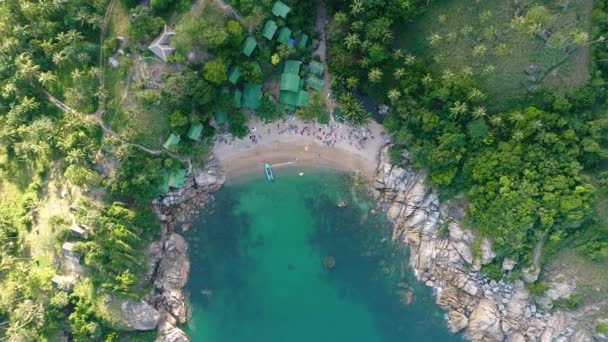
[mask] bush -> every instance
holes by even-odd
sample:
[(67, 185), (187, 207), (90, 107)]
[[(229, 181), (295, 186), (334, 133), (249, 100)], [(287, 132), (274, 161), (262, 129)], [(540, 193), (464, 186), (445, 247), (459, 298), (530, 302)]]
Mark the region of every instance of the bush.
[(595, 327), (595, 332), (599, 334), (608, 335), (608, 322), (599, 322)]
[(504, 277), (504, 273), (501, 268), (501, 266), (496, 262), (494, 262), (487, 265), (482, 266), (481, 271), (484, 274), (489, 278), (496, 281), (500, 281)]
[(129, 27), (128, 32), (132, 41), (137, 42), (143, 40), (147, 41), (159, 33), (165, 23), (162, 18), (154, 16), (150, 9), (142, 6), (138, 6), (130, 11), (129, 20)]
[(553, 301), (553, 304), (555, 308), (563, 308), (570, 311), (577, 309), (582, 302), (582, 298), (578, 295), (574, 294), (567, 298), (560, 298)]
[(545, 284), (539, 282), (535, 282), (527, 285), (527, 287), (533, 299), (537, 300), (541, 296), (547, 291), (549, 287)]

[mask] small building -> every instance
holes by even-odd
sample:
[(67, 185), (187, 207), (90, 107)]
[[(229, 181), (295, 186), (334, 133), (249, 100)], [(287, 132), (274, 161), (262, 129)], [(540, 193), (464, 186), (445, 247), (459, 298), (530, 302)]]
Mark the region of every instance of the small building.
[(306, 83), (307, 87), (308, 87), (315, 90), (320, 90), (322, 89), (324, 85), (324, 81), (313, 75), (309, 75), (306, 80)]
[(288, 91), (295, 92), (299, 91), (300, 85), (300, 79), (299, 75), (291, 73), (283, 73), (281, 77), (279, 90), (282, 91)]
[(268, 40), (272, 40), (278, 28), (278, 25), (272, 20), (268, 20), (265, 24), (262, 30), (262, 36)]
[(239, 89), (235, 89), (233, 96), (233, 101), (236, 108), (240, 108), (242, 105), (242, 91)]
[(308, 71), (313, 74), (320, 77), (323, 75), (324, 69), (324, 65), (321, 63), (313, 60), (309, 63), (308, 67)]
[(245, 39), (243, 46), (243, 50), (242, 51), (245, 56), (250, 57), (253, 52), (257, 46), (257, 42), (253, 37), (249, 36)]
[(288, 44), (289, 40), (291, 36), (292, 31), (287, 27), (281, 27), (283, 28), (279, 29), (277, 36), (277, 42), (284, 44)]
[(172, 37), (176, 34), (172, 29), (165, 25), (162, 33), (155, 39), (152, 42), (149, 46), (148, 49), (152, 51), (154, 54), (165, 62), (167, 62), (169, 56), (173, 53), (175, 49), (170, 46), (170, 41)]
[(253, 110), (257, 110), (260, 106), (262, 90), (262, 86), (258, 84), (245, 84), (244, 86), (242, 100), (242, 104), (244, 108)]
[(87, 236), (87, 229), (83, 226), (75, 223), (70, 226), (70, 231), (73, 236), (77, 237), (86, 238)]
[(234, 85), (237, 83), (240, 77), (240, 70), (238, 66), (235, 66), (231, 68), (228, 74), (228, 81)]
[(285, 62), (284, 69), (284, 73), (289, 73), (297, 75), (299, 75), (300, 67), (302, 63), (301, 61), (295, 60), (286, 60)]
[(66, 256), (77, 258), (74, 252), (74, 243), (70, 242), (64, 242), (61, 249), (63, 254)]
[(225, 110), (216, 110), (214, 113), (214, 120), (217, 125), (222, 125), (226, 124), (228, 120), (228, 116)]
[(304, 90), (300, 90), (295, 92), (289, 91), (281, 91), (280, 94), (279, 101), (284, 105), (286, 109), (292, 111), (299, 107), (306, 107), (308, 104), (308, 92)]
[(183, 187), (185, 182), (186, 170), (184, 169), (179, 169), (175, 170), (172, 170), (169, 175), (168, 181), (168, 185), (170, 188), (174, 188), (178, 189)]
[(286, 19), (287, 15), (290, 11), (290, 7), (285, 4), (281, 1), (276, 1), (273, 6), (272, 11), (272, 13), (276, 16), (282, 17), (282, 18)]
[(187, 137), (192, 140), (197, 141), (199, 141), (203, 130), (203, 125), (199, 123), (198, 124), (192, 125), (189, 129), (187, 133)]
[(172, 150), (175, 149), (178, 145), (181, 139), (179, 135), (172, 133), (170, 135), (163, 145), (163, 149), (164, 148), (168, 150)]
[(309, 39), (309, 36), (306, 34), (301, 34), (297, 41), (296, 48), (300, 50), (301, 50), (305, 49)]

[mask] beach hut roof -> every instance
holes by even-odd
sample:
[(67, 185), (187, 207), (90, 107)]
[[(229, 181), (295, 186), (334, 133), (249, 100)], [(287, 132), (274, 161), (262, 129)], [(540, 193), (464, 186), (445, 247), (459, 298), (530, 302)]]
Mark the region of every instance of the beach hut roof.
[(199, 123), (198, 124), (192, 125), (189, 129), (187, 133), (187, 137), (191, 139), (196, 141), (200, 140), (201, 135), (203, 130), (203, 125)]
[(308, 68), (309, 72), (314, 74), (318, 76), (323, 76), (324, 66), (323, 64), (313, 60), (309, 63)]
[(184, 169), (178, 169), (176, 170), (172, 170), (169, 176), (168, 182), (168, 186), (172, 188), (181, 188), (183, 187), (185, 182), (186, 170)]
[(248, 57), (252, 54), (257, 45), (257, 43), (255, 39), (253, 37), (249, 36), (245, 39), (243, 46), (243, 48), (242, 52)]
[(239, 89), (235, 89), (233, 96), (234, 104), (237, 108), (240, 108), (242, 105), (242, 91)]
[(153, 53), (164, 61), (167, 62), (169, 56), (173, 53), (175, 49), (170, 46), (170, 39), (175, 35), (175, 31), (174, 31), (169, 27), (165, 25), (162, 33), (155, 39), (152, 42), (149, 46), (148, 49), (152, 51)]
[(288, 91), (297, 92), (299, 89), (300, 82), (300, 78), (297, 74), (287, 73), (283, 73), (281, 78), (280, 85), (280, 90), (283, 91)]
[(290, 7), (285, 4), (281, 1), (276, 1), (272, 9), (272, 13), (276, 16), (281, 16), (279, 17), (285, 18), (290, 11)]
[(286, 60), (285, 63), (284, 69), (284, 73), (288, 73), (298, 75), (299, 73), (302, 62), (297, 60)]
[(277, 41), (280, 43), (287, 44), (290, 38), (292, 31), (287, 27), (281, 27), (283, 28), (279, 29), (277, 37)]
[(245, 84), (243, 91), (243, 100), (242, 98), (243, 107), (248, 109), (255, 110), (259, 108), (261, 100), (262, 88), (261, 84)]
[(226, 111), (222, 110), (216, 110), (214, 113), (214, 119), (216, 123), (216, 124), (221, 125), (225, 124), (228, 120), (228, 117)]
[(305, 49), (306, 45), (308, 41), (309, 37), (307, 34), (303, 34), (299, 37), (296, 48), (300, 50)]
[(170, 149), (171, 149), (178, 145), (180, 141), (180, 136), (176, 134), (172, 133), (170, 135), (163, 145), (164, 148), (169, 150)]
[(278, 28), (277, 23), (272, 20), (268, 20), (265, 24), (262, 30), (262, 36), (269, 40), (272, 40)]
[(324, 84), (324, 80), (320, 79), (313, 75), (311, 75), (306, 79), (306, 83), (308, 87), (317, 90), (321, 90)]
[(307, 106), (308, 102), (308, 92), (304, 90), (301, 90), (298, 92), (296, 105), (299, 107), (303, 107)]
[(238, 81), (240, 77), (240, 70), (238, 66), (233, 66), (229, 72), (228, 77), (228, 81), (233, 84), (236, 84)]

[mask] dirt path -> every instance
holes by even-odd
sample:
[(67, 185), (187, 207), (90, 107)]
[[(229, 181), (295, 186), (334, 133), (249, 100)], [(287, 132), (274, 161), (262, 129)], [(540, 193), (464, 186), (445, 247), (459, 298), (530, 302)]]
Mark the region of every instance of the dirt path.
[(325, 6), (322, 0), (315, 0), (316, 15), (315, 26), (315, 30), (320, 33), (319, 45), (314, 54), (319, 55), (324, 67), (324, 73), (323, 78), (324, 82), (323, 91), (323, 95), (325, 99), (327, 108), (331, 116), (333, 117), (335, 106), (334, 100), (333, 100), (330, 87), (329, 70), (327, 63), (327, 43), (326, 24), (327, 18)]
[[(192, 162), (190, 156), (184, 156), (162, 149), (152, 149), (139, 144), (126, 141), (116, 132), (105, 124), (102, 118), (104, 111), (103, 109), (99, 109), (86, 117), (92, 117), (97, 124), (102, 128), (104, 135), (110, 135), (116, 138), (124, 144), (134, 147), (153, 155), (160, 155), (164, 153), (188, 165), (188, 173), (192, 172)], [(44, 92), (51, 103), (52, 103), (64, 113), (74, 112), (74, 111), (46, 90), (44, 88)]]
[[(103, 91), (105, 88), (105, 77), (104, 79), (105, 74), (103, 64), (103, 58), (104, 60), (103, 51), (103, 45), (105, 38), (106, 33), (109, 20), (112, 12), (116, 3), (116, 0), (111, 0), (111, 1), (106, 10), (102, 23), (100, 33), (100, 50), (98, 60), (98, 66), (100, 70), (100, 74), (99, 78), (100, 84), (100, 91)], [(100, 100), (98, 104), (98, 108), (102, 106), (102, 101)]]

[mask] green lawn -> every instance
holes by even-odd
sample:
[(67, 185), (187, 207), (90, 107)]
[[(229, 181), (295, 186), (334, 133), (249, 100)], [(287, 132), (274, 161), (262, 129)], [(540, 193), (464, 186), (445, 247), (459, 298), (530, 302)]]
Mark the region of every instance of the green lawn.
[[(582, 85), (587, 79), (589, 63), (589, 49), (585, 46), (581, 47), (561, 64), (558, 63), (568, 56), (564, 49), (548, 47), (544, 40), (525, 30), (522, 25), (512, 25), (515, 10), (512, 1), (482, 1), (460, 0), (439, 0), (431, 2), (426, 12), (407, 25), (406, 33), (398, 37), (398, 45), (411, 51), (418, 57), (422, 57), (432, 61), (435, 77), (441, 77), (446, 73), (472, 73), (480, 78), (485, 92), (492, 101), (487, 106), (495, 110), (503, 109), (515, 104), (527, 91), (530, 86), (539, 83), (554, 91), (561, 91), (565, 89)], [(575, 29), (589, 31), (592, 0), (569, 1), (569, 6), (565, 11), (558, 7), (556, 2), (545, 5), (548, 12), (542, 27), (550, 28), (554, 35), (559, 34), (569, 36)], [(531, 81), (524, 71), (529, 65), (537, 65), (540, 69), (535, 81)], [(531, 0), (527, 11), (534, 6), (545, 4), (545, 1)]]

